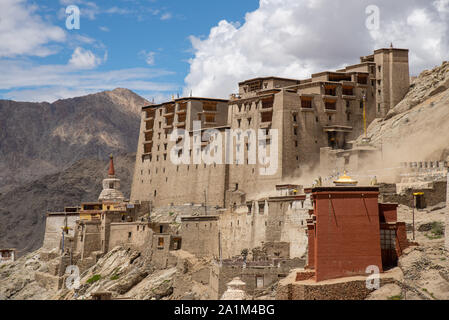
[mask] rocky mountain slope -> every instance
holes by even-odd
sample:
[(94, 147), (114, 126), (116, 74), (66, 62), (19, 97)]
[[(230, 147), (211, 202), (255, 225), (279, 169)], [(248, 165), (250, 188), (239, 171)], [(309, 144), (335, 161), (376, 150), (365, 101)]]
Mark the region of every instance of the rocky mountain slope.
[[(14, 189), (0, 196), (0, 216), (2, 220), (0, 224), (0, 248), (15, 248), (19, 250), (19, 255), (35, 250), (41, 247), (43, 239), (45, 226), (45, 211), (62, 211), (65, 206), (73, 206), (83, 202), (96, 201), (102, 189), (102, 181), (107, 175), (109, 160), (107, 156), (102, 159), (82, 159), (63, 171), (45, 176)], [(129, 198), (135, 159), (135, 154), (128, 154), (115, 157), (114, 162), (117, 176), (121, 179), (121, 189), (126, 197)]]
[(447, 137), (449, 133), (449, 62), (445, 62), (440, 66), (428, 71), (424, 71), (411, 85), (410, 90), (403, 100), (394, 108), (390, 112), (385, 120), (376, 120), (369, 126), (368, 133), (375, 145), (382, 146), (385, 160), (392, 163), (404, 161), (422, 161), (427, 160), (434, 161), (444, 159), (449, 155), (449, 141)]
[(53, 103), (34, 103), (0, 100), (0, 193), (5, 193), (26, 182), (32, 181), (49, 174), (59, 172), (80, 159), (89, 158), (103, 159), (110, 153), (122, 153), (135, 152), (137, 143), (140, 120), (140, 108), (150, 103), (128, 89), (115, 89), (115, 90), (69, 99), (59, 100)]

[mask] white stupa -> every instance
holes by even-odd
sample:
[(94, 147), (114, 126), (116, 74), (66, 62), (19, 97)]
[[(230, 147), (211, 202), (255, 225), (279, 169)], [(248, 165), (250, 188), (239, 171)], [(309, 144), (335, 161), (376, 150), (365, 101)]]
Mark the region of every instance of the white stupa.
[(248, 300), (248, 297), (245, 291), (246, 286), (245, 282), (241, 281), (240, 278), (237, 277), (227, 284), (227, 289), (223, 294), (221, 298), (221, 300)]
[(110, 156), (110, 161), (108, 174), (108, 178), (103, 180), (103, 189), (98, 199), (101, 202), (124, 202), (124, 197), (120, 190), (120, 179), (116, 178), (113, 160), (113, 155)]

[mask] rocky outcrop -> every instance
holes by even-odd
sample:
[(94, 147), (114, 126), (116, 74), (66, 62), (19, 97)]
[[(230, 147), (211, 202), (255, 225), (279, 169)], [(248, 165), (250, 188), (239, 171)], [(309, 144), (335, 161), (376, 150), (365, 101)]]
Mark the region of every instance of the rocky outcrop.
[[(425, 71), (413, 82), (410, 90), (404, 99), (390, 112), (385, 120), (377, 119), (368, 127), (368, 136), (372, 139), (372, 143), (382, 150), (384, 164), (396, 165), (400, 162), (419, 161), (430, 161), (445, 160), (449, 155), (449, 143), (447, 136), (449, 129), (449, 62), (445, 62), (441, 66), (429, 71)], [(361, 143), (362, 136), (357, 140)]]
[(442, 65), (431, 70), (425, 70), (411, 84), (410, 90), (402, 101), (389, 112), (386, 118), (389, 119), (399, 114), (409, 110), (425, 101), (425, 100), (449, 89), (449, 62), (445, 61)]

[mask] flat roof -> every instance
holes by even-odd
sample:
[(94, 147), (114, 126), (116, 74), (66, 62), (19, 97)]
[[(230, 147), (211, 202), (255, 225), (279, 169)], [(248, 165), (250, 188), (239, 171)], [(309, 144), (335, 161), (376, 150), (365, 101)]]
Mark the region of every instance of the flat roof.
[(191, 216), (187, 217), (181, 217), (181, 221), (204, 221), (213, 220), (217, 220), (220, 218), (217, 216)]
[(301, 195), (282, 196), (274, 197), (270, 197), (266, 200), (269, 202), (274, 202), (293, 201), (304, 200), (306, 199), (306, 195), (304, 194), (299, 194)]
[(47, 216), (79, 216), (79, 212), (80, 214), (79, 210), (78, 212), (46, 212)]
[(309, 189), (305, 189), (305, 190), (313, 192), (311, 193), (322, 192), (337, 192), (341, 191), (346, 192), (360, 191), (373, 192), (377, 192), (379, 191), (379, 187), (367, 186), (359, 186), (361, 187), (356, 186), (344, 187), (346, 186), (343, 186), (339, 187), (318, 187)]
[(143, 110), (155, 108), (155, 109), (161, 107), (165, 105), (170, 104), (176, 103), (184, 101), (193, 101), (191, 100), (198, 101), (210, 101), (227, 103), (230, 100), (224, 99), (213, 98), (193, 97), (186, 97), (182, 98), (178, 98), (174, 100), (165, 102), (159, 104), (155, 104), (147, 106), (145, 106), (141, 109)]
[(239, 82), (239, 85), (260, 80), (262, 81), (265, 80), (279, 80), (294, 81), (298, 82), (302, 81), (298, 79), (285, 78), (273, 76), (268, 76), (270, 77), (259, 77), (242, 81), (243, 82)]
[(409, 49), (395, 48), (381, 48), (374, 51), (374, 53), (376, 53), (384, 51), (400, 51), (409, 52)]
[[(260, 95), (255, 96), (246, 98), (241, 98), (233, 100), (229, 100), (228, 105), (233, 105), (246, 102), (247, 101), (259, 100), (263, 100), (265, 98), (273, 97), (277, 94), (275, 92), (272, 92), (268, 93), (264, 93)], [(277, 88), (269, 91), (273, 91), (275, 90), (279, 92), (281, 92), (281, 89)]]
[(276, 185), (276, 189), (281, 190), (279, 189), (284, 189), (295, 188), (302, 187), (301, 185), (291, 184), (284, 184), (280, 185)]

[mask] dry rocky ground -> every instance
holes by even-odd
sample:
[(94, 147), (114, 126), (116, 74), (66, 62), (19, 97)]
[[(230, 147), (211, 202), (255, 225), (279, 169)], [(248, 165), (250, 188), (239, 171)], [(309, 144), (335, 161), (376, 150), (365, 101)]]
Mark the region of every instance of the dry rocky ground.
[(449, 114), (448, 110), (449, 98), (449, 61), (430, 71), (424, 71), (412, 84), (410, 90), (403, 100), (389, 112), (386, 120), (375, 119), (368, 129), (368, 136), (372, 139), (372, 143), (380, 147), (382, 146), (384, 161), (392, 165), (404, 162), (446, 159), (449, 154), (449, 144), (447, 140), (449, 129)]
[[(80, 282), (81, 286), (76, 296), (72, 290), (65, 289), (57, 291), (43, 289), (34, 280), (35, 271), (45, 272), (48, 268), (48, 263), (39, 260), (39, 250), (21, 258), (14, 263), (0, 267), (0, 299), (90, 299), (93, 292), (100, 291), (112, 291), (114, 299), (160, 300), (175, 299), (201, 300), (210, 298), (206, 278), (207, 280), (209, 261), (196, 258), (189, 253), (181, 250), (176, 253), (178, 262), (177, 266), (163, 270), (158, 270), (152, 267), (148, 254), (121, 247), (117, 247), (100, 259), (97, 264), (82, 274)], [(374, 300), (449, 300), (449, 255), (444, 249), (443, 229), (441, 224), (444, 220), (445, 208), (443, 204), (429, 209), (415, 212), (416, 240), (420, 246), (408, 248), (400, 259), (396, 284), (388, 284), (371, 294), (367, 299)], [(412, 240), (412, 209), (401, 205), (398, 210), (398, 220), (407, 222), (408, 236)], [(256, 299), (274, 299), (276, 292), (276, 285), (274, 285)]]

